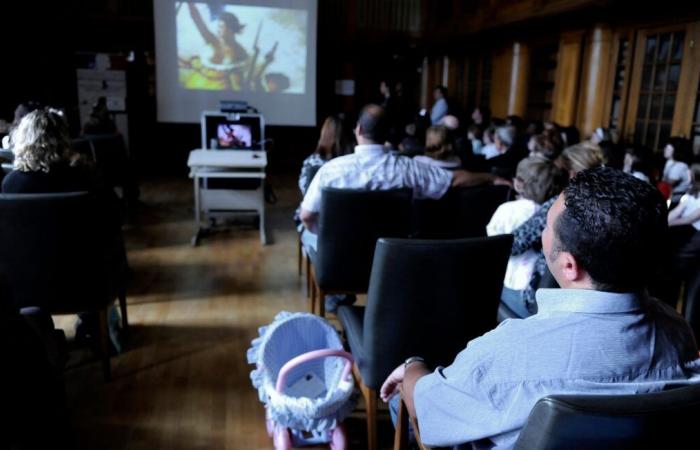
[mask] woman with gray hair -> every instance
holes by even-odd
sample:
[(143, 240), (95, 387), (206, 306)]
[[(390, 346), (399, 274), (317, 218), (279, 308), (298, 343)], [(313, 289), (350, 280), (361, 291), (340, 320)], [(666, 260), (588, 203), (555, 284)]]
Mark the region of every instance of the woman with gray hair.
[(76, 165), (78, 159), (71, 149), (67, 124), (61, 112), (53, 108), (37, 109), (25, 116), (13, 130), (10, 137), (12, 149), (15, 156), (14, 170), (5, 177), (2, 183), (2, 193), (46, 193), (80, 191), (91, 191), (93, 186), (87, 173)]

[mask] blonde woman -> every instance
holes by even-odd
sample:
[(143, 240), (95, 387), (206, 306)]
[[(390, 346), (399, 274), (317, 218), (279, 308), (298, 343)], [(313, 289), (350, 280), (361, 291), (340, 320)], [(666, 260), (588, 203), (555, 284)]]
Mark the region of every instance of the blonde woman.
[[(109, 189), (100, 189), (88, 170), (89, 166), (82, 164), (78, 157), (71, 149), (67, 124), (61, 112), (51, 108), (37, 110), (25, 116), (11, 134), (11, 143), (15, 157), (14, 170), (7, 175), (2, 183), (2, 193), (51, 193), (85, 191), (93, 192), (100, 200), (98, 205), (104, 210), (99, 213), (105, 218), (105, 226), (111, 228), (112, 250), (115, 259), (122, 262), (124, 270), (127, 266), (126, 253), (120, 229), (121, 221), (118, 201), (114, 192)], [(82, 313), (76, 328), (76, 339), (80, 341), (96, 336), (97, 319), (93, 313)], [(110, 337), (116, 351), (121, 351), (119, 332), (116, 324), (120, 322), (119, 315), (115, 308), (110, 308)]]
[(461, 161), (454, 153), (452, 144), (450, 140), (448, 129), (447, 127), (440, 125), (430, 127), (426, 133), (426, 147), (423, 155), (414, 156), (414, 160), (423, 163), (449, 170), (459, 169), (461, 165)]
[(36, 110), (25, 116), (13, 130), (10, 137), (12, 149), (15, 156), (14, 170), (5, 177), (2, 183), (2, 193), (47, 193), (91, 190), (92, 185), (86, 172), (78, 167), (77, 157), (71, 150), (66, 121), (60, 111), (49, 108)]

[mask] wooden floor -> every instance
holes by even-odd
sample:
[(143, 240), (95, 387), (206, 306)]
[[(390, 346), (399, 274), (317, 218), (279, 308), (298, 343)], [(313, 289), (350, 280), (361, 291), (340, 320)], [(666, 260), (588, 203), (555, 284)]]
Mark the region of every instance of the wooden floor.
[[(80, 449), (256, 449), (273, 448), (264, 427), (264, 411), (250, 382), (246, 351), (259, 326), (269, 323), (278, 311), (305, 311), (307, 303), (303, 279), (296, 274), (297, 236), (291, 221), (292, 213), (299, 200), (293, 177), (272, 179), (279, 201), (268, 208), (268, 247), (260, 246), (258, 230), (251, 226), (239, 228), (207, 238), (195, 249), (189, 245), (193, 231), (191, 183), (185, 178), (147, 183), (142, 186), (143, 205), (135, 221), (125, 232), (132, 275), (128, 295), (131, 335), (124, 352), (112, 359), (113, 382), (103, 383), (98, 365), (87, 351), (72, 350), (66, 377), (68, 400)], [(356, 414), (348, 421), (353, 449), (366, 448), (362, 415)], [(56, 322), (70, 336), (73, 332), (74, 317), (59, 317)], [(391, 424), (385, 420), (381, 425), (383, 447), (391, 444)]]

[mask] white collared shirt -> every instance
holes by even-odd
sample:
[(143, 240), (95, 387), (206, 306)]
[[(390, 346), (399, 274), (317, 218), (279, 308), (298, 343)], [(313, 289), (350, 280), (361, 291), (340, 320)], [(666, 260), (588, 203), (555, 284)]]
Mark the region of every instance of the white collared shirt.
[(411, 158), (394, 154), (388, 151), (381, 145), (357, 145), (353, 154), (343, 156), (333, 159), (321, 167), (312, 181), (301, 204), (302, 209), (315, 213), (320, 212), (321, 196), (321, 190), (325, 187), (372, 190), (386, 190), (404, 188), (413, 188), (414, 198), (430, 198), (437, 199), (442, 197), (450, 187), (453, 176), (451, 172), (432, 166), (413, 161)]

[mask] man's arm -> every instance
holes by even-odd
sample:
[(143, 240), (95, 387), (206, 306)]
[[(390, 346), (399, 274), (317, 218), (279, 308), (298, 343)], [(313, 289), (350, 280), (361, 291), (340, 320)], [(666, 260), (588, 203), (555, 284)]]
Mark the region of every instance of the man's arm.
[(408, 366), (405, 370), (404, 379), (401, 388), (403, 395), (404, 402), (411, 417), (417, 417), (415, 408), (414, 395), (416, 383), (423, 377), (431, 373), (423, 362), (416, 362), (408, 365)]
[(489, 173), (484, 173), (472, 172), (464, 170), (455, 170), (453, 172), (452, 187), (467, 187), (476, 186), (494, 183), (498, 177)]
[(318, 217), (318, 213), (311, 212), (302, 208), (300, 212), (300, 218), (305, 228), (313, 232), (317, 229), (316, 228)]

